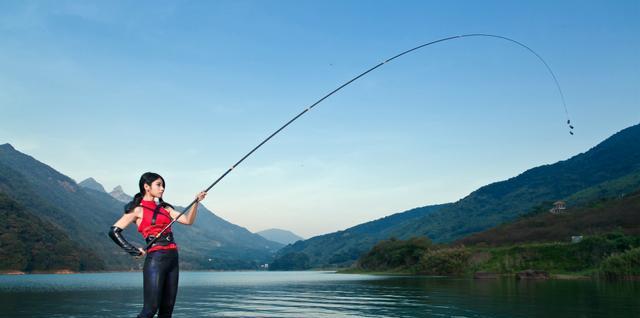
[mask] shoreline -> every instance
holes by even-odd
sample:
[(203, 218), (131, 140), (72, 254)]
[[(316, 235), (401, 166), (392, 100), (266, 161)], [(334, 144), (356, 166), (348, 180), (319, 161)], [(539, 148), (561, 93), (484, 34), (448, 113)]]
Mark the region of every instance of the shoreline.
[[(474, 280), (488, 280), (511, 279), (515, 280), (518, 279), (516, 273), (504, 273), (482, 272), (460, 275), (453, 275), (449, 276), (445, 275), (430, 275), (418, 274), (407, 272), (397, 272), (393, 271), (389, 272), (379, 271), (368, 271), (349, 269), (344, 270), (339, 270), (335, 273), (342, 274), (355, 274), (376, 275), (399, 276), (425, 277), (442, 278), (466, 278)], [(523, 280), (533, 281), (550, 280), (607, 280), (596, 276), (592, 276), (575, 273), (576, 274), (566, 273), (560, 274), (552, 273), (551, 272), (547, 278), (536, 278), (520, 279)], [(640, 277), (625, 277), (618, 280), (640, 280)]]
[(71, 274), (88, 273), (90, 272), (79, 272), (66, 269), (58, 269), (60, 270), (42, 271), (38, 271), (28, 272), (17, 270), (8, 270), (0, 271), (0, 275), (29, 275), (50, 274), (55, 274), (66, 275)]

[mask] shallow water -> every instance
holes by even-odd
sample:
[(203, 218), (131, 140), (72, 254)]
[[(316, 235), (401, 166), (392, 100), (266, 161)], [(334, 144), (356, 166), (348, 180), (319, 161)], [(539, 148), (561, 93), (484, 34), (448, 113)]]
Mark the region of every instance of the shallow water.
[[(408, 277), (338, 274), (327, 272), (189, 272), (180, 272), (180, 285), (174, 317), (546, 317), (640, 317), (640, 282), (566, 281), (549, 281), (481, 280), (423, 277)], [(61, 275), (0, 275), (0, 312), (3, 317), (134, 317), (142, 307), (142, 273), (135, 272)]]

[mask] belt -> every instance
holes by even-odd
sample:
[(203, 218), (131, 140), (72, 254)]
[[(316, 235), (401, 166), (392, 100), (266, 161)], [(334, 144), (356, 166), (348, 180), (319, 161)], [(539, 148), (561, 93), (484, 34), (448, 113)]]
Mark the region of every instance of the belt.
[[(169, 233), (164, 232), (151, 246), (151, 247), (156, 246), (166, 246), (170, 244), (174, 243), (174, 240), (172, 232), (167, 232)], [(150, 235), (149, 236), (145, 238), (145, 240), (147, 244), (156, 238), (154, 237), (156, 236)]]

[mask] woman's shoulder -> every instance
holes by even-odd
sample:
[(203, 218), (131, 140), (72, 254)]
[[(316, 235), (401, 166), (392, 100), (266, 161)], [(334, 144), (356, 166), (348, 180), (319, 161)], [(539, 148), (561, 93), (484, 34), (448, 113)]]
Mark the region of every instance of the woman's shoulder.
[(137, 206), (129, 213), (131, 213), (135, 216), (139, 218), (143, 217), (142, 216), (143, 211), (141, 210), (143, 209), (142, 206)]

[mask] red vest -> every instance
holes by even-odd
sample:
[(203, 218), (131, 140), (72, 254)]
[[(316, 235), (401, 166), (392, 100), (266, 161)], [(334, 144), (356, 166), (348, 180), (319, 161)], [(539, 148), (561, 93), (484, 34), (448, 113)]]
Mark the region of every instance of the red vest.
[[(143, 216), (141, 222), (138, 227), (138, 231), (142, 234), (145, 239), (151, 235), (155, 236), (165, 228), (172, 220), (168, 211), (162, 207), (156, 212), (157, 205), (155, 201), (150, 201), (142, 200), (140, 204), (142, 208)], [(173, 242), (168, 245), (162, 246), (157, 245), (150, 248), (147, 252), (148, 253), (159, 250), (177, 249), (177, 245)], [(158, 213), (155, 216), (155, 224), (152, 224), (154, 213)], [(168, 228), (164, 233), (171, 233), (171, 228)]]

